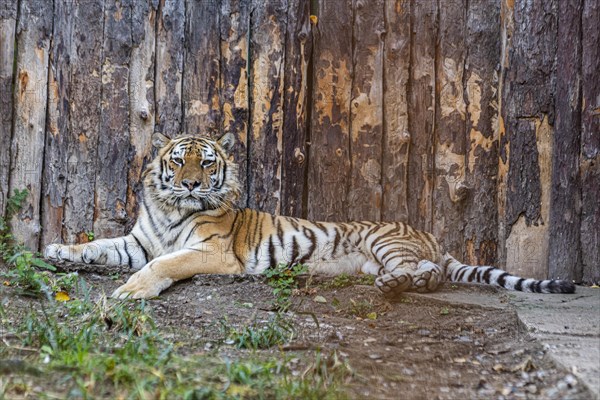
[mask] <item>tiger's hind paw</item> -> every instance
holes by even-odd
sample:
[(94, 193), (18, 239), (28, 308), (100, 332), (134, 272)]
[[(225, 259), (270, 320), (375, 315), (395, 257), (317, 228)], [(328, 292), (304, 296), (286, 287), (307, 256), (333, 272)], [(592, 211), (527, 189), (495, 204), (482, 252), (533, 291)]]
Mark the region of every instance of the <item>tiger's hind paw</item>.
[(401, 293), (407, 290), (411, 287), (412, 283), (412, 276), (407, 272), (399, 269), (382, 275), (376, 278), (375, 283), (376, 287), (385, 294), (396, 294)]

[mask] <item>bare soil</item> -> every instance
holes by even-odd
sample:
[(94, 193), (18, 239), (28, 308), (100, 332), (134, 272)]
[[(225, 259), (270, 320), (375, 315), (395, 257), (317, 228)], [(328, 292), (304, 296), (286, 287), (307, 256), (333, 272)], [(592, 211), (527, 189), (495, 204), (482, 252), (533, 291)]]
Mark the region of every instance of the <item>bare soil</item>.
[[(515, 313), (509, 310), (451, 304), (420, 295), (407, 294), (393, 299), (383, 297), (374, 287), (361, 285), (327, 288), (327, 278), (318, 278), (303, 284), (293, 297), (293, 306), (286, 316), (294, 322), (295, 338), (282, 346), (261, 351), (272, 356), (283, 353), (297, 359), (297, 370), (301, 373), (304, 355), (319, 352), (331, 362), (345, 363), (350, 371), (345, 387), (347, 397), (360, 399), (586, 399), (591, 397), (582, 384), (568, 372), (556, 366), (539, 343), (532, 339), (521, 325)], [(239, 350), (223, 341), (223, 324), (238, 327), (271, 319), (275, 311), (273, 289), (259, 276), (198, 276), (174, 286), (149, 303), (158, 326), (166, 339), (182, 344), (181, 351), (197, 354), (216, 351), (225, 357), (241, 357), (250, 350)], [(87, 267), (78, 270), (92, 288), (95, 296), (108, 295), (129, 277), (122, 268)], [(4, 289), (5, 309), (16, 318), (31, 300), (9, 294)], [(498, 296), (496, 289), (471, 285), (446, 285), (440, 290), (484, 292), (503, 300), (504, 292)]]

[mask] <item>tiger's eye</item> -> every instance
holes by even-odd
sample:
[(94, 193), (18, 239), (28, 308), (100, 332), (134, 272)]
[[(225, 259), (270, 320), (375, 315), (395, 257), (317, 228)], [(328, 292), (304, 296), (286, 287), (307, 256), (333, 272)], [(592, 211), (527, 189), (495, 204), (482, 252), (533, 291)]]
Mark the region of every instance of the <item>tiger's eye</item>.
[(171, 160), (175, 163), (179, 165), (179, 166), (183, 165), (183, 159), (179, 157), (173, 157)]
[(201, 166), (204, 168), (210, 167), (210, 166), (214, 164), (214, 160), (204, 160), (201, 162)]

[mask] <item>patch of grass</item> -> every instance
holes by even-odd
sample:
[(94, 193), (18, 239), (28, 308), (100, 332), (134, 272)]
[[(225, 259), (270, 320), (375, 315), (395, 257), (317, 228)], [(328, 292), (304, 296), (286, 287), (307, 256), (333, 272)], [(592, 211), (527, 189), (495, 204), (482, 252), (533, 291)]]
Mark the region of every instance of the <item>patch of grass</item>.
[(273, 293), (276, 297), (275, 305), (281, 310), (287, 310), (291, 304), (290, 298), (293, 292), (293, 290), (298, 288), (297, 276), (308, 272), (308, 268), (300, 263), (293, 266), (289, 266), (284, 264), (280, 264), (273, 269), (268, 269), (264, 272), (267, 284), (273, 288)]
[(374, 286), (376, 276), (368, 274), (354, 275), (343, 273), (335, 276), (330, 280), (322, 283), (320, 286), (325, 289), (336, 289), (343, 288), (356, 285), (363, 285)]
[[(351, 305), (349, 312), (352, 316), (365, 319), (376, 319), (375, 307), (372, 301), (362, 300), (357, 301), (350, 299)], [(375, 317), (372, 316), (375, 315)]]
[(232, 344), (241, 349), (266, 349), (277, 345), (281, 345), (292, 340), (295, 334), (294, 325), (279, 313), (272, 316), (269, 321), (261, 322), (255, 321), (250, 324), (238, 329), (230, 326), (225, 319), (221, 321), (221, 331), (225, 338), (225, 343)]

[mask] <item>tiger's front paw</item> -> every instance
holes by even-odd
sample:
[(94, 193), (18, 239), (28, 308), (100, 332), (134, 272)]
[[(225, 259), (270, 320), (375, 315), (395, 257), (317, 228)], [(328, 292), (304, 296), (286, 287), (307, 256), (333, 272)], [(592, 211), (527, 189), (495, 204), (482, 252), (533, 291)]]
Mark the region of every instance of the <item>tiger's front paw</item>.
[(146, 299), (158, 296), (161, 292), (172, 284), (173, 280), (169, 278), (163, 278), (152, 272), (148, 265), (131, 276), (126, 283), (115, 290), (111, 296), (111, 297), (121, 299), (129, 298), (136, 299)]
[(50, 244), (45, 248), (44, 253), (44, 257), (49, 260), (52, 261), (59, 262), (57, 261), (62, 261), (66, 258), (63, 257), (63, 251), (65, 251), (67, 247), (67, 246), (59, 244)]

